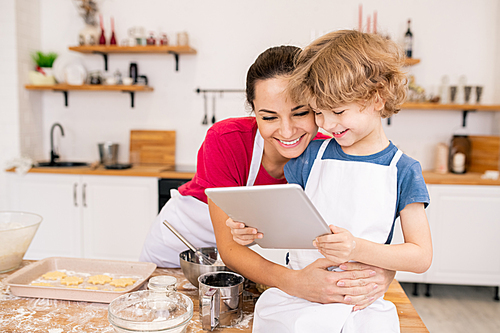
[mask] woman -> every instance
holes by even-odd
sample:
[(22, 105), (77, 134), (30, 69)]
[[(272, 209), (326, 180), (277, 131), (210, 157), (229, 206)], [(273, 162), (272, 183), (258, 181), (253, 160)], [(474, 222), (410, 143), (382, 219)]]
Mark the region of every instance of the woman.
[(293, 271), (265, 259), (250, 249), (234, 242), (226, 224), (227, 215), (215, 205), (207, 200), (204, 190), (211, 187), (266, 185), (286, 183), (283, 168), (290, 158), (298, 157), (317, 134), (313, 113), (307, 106), (294, 104), (283, 93), (287, 83), (287, 77), (294, 69), (293, 59), (300, 49), (292, 46), (282, 46), (268, 49), (259, 56), (249, 70), (247, 76), (247, 101), (257, 117), (232, 118), (218, 122), (207, 132), (207, 136), (198, 153), (197, 170), (193, 180), (180, 187), (163, 208), (155, 221), (145, 242), (140, 261), (152, 261), (161, 267), (179, 267), (178, 255), (187, 248), (161, 223), (166, 219), (196, 247), (216, 246), (214, 230), (219, 251), (227, 266), (256, 282), (270, 286), (275, 286), (292, 295), (323, 303), (339, 302), (355, 304), (361, 308), (368, 305), (376, 298), (384, 293), (394, 276), (394, 272), (356, 263), (349, 264), (348, 272), (330, 272), (325, 269), (331, 265), (326, 259), (317, 261), (302, 270)]

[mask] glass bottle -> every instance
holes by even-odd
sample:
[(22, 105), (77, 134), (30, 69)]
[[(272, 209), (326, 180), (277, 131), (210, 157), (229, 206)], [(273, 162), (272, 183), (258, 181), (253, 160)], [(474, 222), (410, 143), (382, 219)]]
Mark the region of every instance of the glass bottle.
[(413, 40), (413, 35), (411, 31), (410, 26), (411, 20), (408, 20), (408, 28), (405, 34), (404, 42), (404, 46), (405, 52), (407, 58), (412, 58)]

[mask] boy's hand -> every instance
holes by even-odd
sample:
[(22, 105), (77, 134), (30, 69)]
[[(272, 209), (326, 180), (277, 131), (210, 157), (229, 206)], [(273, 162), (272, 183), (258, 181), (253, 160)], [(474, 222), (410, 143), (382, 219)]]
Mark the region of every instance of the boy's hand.
[(255, 239), (263, 238), (263, 234), (258, 232), (255, 228), (246, 227), (244, 223), (233, 221), (230, 217), (226, 221), (226, 225), (231, 228), (231, 233), (233, 236), (233, 240), (237, 243), (245, 246), (253, 243)]
[(356, 246), (356, 239), (348, 230), (332, 225), (329, 226), (333, 234), (325, 235), (317, 237), (313, 244), (320, 252), (322, 254), (336, 265), (347, 262), (354, 259), (354, 253)]

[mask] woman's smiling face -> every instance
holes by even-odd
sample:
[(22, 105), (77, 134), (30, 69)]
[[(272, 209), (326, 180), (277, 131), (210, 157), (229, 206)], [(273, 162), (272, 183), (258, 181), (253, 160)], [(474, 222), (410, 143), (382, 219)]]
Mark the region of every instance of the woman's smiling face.
[(277, 77), (256, 82), (255, 89), (254, 109), (259, 130), (264, 140), (264, 150), (265, 154), (280, 156), (287, 159), (294, 158), (300, 156), (312, 139), (316, 136), (318, 128), (315, 122), (314, 114), (308, 105), (298, 105), (292, 102), (290, 98), (287, 98), (284, 92), (288, 82), (288, 79), (284, 77)]

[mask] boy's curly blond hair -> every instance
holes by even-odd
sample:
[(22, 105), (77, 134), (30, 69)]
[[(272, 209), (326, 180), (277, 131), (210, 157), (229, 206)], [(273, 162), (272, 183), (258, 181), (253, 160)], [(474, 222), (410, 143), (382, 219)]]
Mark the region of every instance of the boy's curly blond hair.
[(339, 30), (325, 35), (315, 40), (300, 53), (296, 60), (296, 69), (293, 74), (287, 89), (292, 99), (296, 102), (309, 102), (313, 99), (319, 109), (333, 109), (345, 104), (354, 102), (367, 106), (377, 94), (385, 101), (385, 106), (380, 112), (382, 118), (386, 118), (398, 112), (406, 96), (406, 89), (407, 78), (402, 69), (405, 57), (403, 52), (397, 44), (378, 35), (360, 32), (353, 30)]

